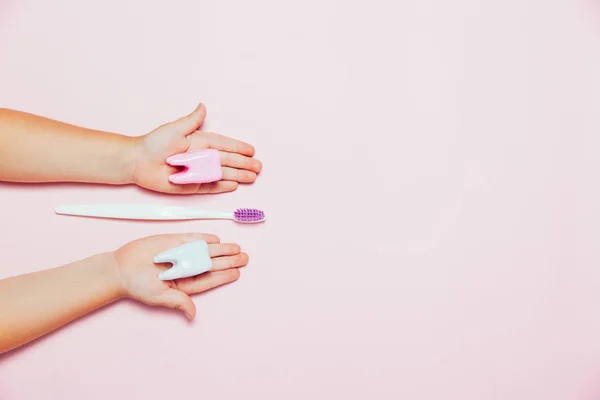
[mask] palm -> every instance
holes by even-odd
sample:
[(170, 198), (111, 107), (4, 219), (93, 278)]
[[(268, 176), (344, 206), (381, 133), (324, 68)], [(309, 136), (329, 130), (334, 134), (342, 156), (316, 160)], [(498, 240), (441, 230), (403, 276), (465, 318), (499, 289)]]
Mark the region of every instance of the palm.
[(158, 278), (158, 274), (162, 272), (165, 268), (158, 265), (153, 262), (154, 256), (170, 248), (177, 247), (185, 242), (173, 236), (163, 235), (144, 238), (130, 243), (118, 250), (117, 254), (118, 262), (121, 267), (121, 274), (124, 280), (129, 294), (134, 298), (149, 304), (157, 304), (157, 299), (167, 290), (173, 287), (172, 281), (163, 281)]
[[(254, 181), (258, 172), (262, 169), (262, 164), (257, 160), (253, 158), (254, 148), (246, 143), (214, 133), (198, 131), (206, 115), (205, 107), (201, 106), (192, 113), (174, 122), (163, 125), (141, 138), (138, 145), (134, 178), (134, 182), (144, 188), (165, 193), (191, 194), (196, 193), (219, 193), (235, 190), (239, 183), (250, 183)], [(173, 154), (209, 148), (219, 150), (222, 167), (223, 177), (221, 181), (201, 185), (197, 184), (179, 185), (169, 182), (169, 176), (177, 171), (177, 168), (168, 165), (165, 160)]]
[(169, 156), (187, 151), (189, 146), (188, 139), (185, 137), (170, 134), (163, 126), (143, 137), (140, 146), (140, 152), (136, 166), (136, 184), (147, 189), (163, 192), (174, 192), (189, 189), (185, 186), (171, 184), (168, 179), (171, 174), (177, 172), (176, 168), (169, 165), (165, 161)]

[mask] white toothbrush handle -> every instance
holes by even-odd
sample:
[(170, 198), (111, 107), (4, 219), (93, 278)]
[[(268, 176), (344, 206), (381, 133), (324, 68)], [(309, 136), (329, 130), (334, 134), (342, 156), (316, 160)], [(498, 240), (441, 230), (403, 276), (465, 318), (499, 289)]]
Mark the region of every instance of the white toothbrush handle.
[(147, 205), (119, 204), (107, 204), (103, 205), (80, 205), (62, 206), (56, 207), (55, 212), (58, 214), (121, 219), (154, 220), (178, 220), (201, 219), (233, 219), (233, 213), (227, 213), (215, 211), (209, 211), (197, 210), (185, 207), (177, 206)]

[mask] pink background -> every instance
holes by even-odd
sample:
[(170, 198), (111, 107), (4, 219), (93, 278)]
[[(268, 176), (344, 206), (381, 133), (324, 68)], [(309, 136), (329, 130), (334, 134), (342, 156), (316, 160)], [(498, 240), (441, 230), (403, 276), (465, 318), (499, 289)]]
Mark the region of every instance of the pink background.
[[(155, 195), (132, 187), (114, 188), (73, 185), (0, 185), (1, 277), (52, 267), (115, 248), (131, 240), (157, 233), (192, 231), (211, 232), (241, 244), (252, 259), (238, 283), (195, 297), (198, 318), (190, 325), (181, 314), (121, 301), (32, 344), (0, 357), (0, 399), (104, 399), (108, 398), (281, 399), (345, 398), (360, 399), (600, 399), (600, 192), (598, 188), (600, 116), (600, 3), (596, 1), (552, 0), (451, 0), (361, 1), (311, 0), (95, 1), (0, 0), (0, 104), (90, 127), (138, 136), (189, 111), (201, 100), (209, 109), (207, 129), (254, 143), (265, 168), (257, 183), (221, 196), (175, 197)], [(271, 219), (262, 226), (241, 226), (226, 222), (139, 223), (60, 217), (52, 213), (57, 204), (93, 202), (160, 202), (226, 210), (245, 206), (268, 210)]]

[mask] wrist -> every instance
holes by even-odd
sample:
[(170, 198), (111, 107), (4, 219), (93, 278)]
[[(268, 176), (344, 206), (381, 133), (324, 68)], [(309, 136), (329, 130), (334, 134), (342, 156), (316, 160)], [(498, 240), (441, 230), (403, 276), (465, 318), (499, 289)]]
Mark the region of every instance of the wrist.
[(139, 139), (140, 138), (122, 135), (120, 139), (120, 150), (117, 154), (117, 160), (116, 165), (119, 165), (119, 178), (118, 184), (131, 184), (135, 182), (135, 171), (138, 157)]
[(102, 270), (102, 274), (105, 278), (108, 289), (115, 300), (126, 297), (127, 293), (123, 281), (120, 270), (119, 264), (114, 252), (106, 252), (108, 253), (103, 253), (96, 256), (98, 258), (100, 267)]

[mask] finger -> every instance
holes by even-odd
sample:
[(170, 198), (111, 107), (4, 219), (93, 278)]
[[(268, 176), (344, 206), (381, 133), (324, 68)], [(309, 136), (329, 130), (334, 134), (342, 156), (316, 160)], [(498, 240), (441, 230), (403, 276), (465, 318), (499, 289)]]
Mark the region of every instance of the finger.
[(155, 263), (161, 263), (170, 262), (173, 258), (169, 250), (183, 244), (198, 240), (203, 240), (208, 243), (206, 244), (213, 245), (220, 243), (220, 237), (211, 234), (192, 232), (187, 233), (155, 235), (154, 237), (160, 239), (155, 246), (154, 250), (156, 253)]
[(225, 180), (223, 181), (213, 182), (200, 185), (196, 193), (200, 194), (221, 193), (235, 191), (238, 187), (238, 182)]
[(226, 167), (222, 167), (222, 179), (229, 181), (234, 181), (242, 183), (251, 183), (255, 181), (257, 176), (255, 172), (245, 170)]
[(201, 136), (207, 141), (210, 148), (240, 154), (251, 157), (255, 155), (255, 150), (253, 146), (247, 143), (222, 135), (210, 132), (200, 132), (191, 136), (192, 141), (190, 148), (195, 148), (194, 143), (195, 140), (199, 140)]
[(206, 108), (201, 102), (195, 110), (191, 113), (175, 121), (168, 124), (167, 125), (169, 128), (174, 130), (178, 135), (186, 136), (196, 131), (203, 123), (206, 117)]
[(219, 153), (222, 167), (224, 166), (241, 169), (252, 171), (259, 173), (262, 168), (262, 164), (259, 160), (239, 154), (235, 153), (231, 153), (224, 151), (220, 151)]
[(174, 289), (170, 288), (163, 292), (157, 299), (157, 304), (167, 307), (175, 309), (181, 309), (191, 321), (194, 318), (196, 313), (196, 309), (195, 305), (189, 296), (181, 291)]
[(197, 240), (202, 240), (206, 241), (210, 249), (210, 245), (218, 245), (220, 242), (220, 238), (215, 235), (203, 233), (186, 233), (182, 234), (179, 234), (181, 242), (185, 243)]
[(235, 281), (240, 277), (240, 272), (238, 268), (219, 271), (211, 271), (201, 275), (183, 279), (176, 281), (178, 288), (185, 293), (190, 294), (200, 293), (225, 284)]
[(164, 234), (150, 236), (154, 237), (169, 238), (176, 239), (182, 243), (185, 243), (196, 240), (203, 240), (210, 244), (216, 244), (220, 243), (220, 238), (217, 236), (212, 234), (195, 232), (188, 232), (184, 233)]
[(201, 185), (199, 184), (174, 184), (170, 182), (169, 181), (166, 191), (167, 193), (176, 194), (181, 194), (185, 195), (190, 194), (196, 194), (198, 191)]
[(228, 243), (223, 244), (210, 244), (208, 247), (208, 251), (211, 258), (216, 257), (234, 255), (239, 254), (241, 251), (239, 244)]
[[(196, 240), (203, 240), (209, 244), (217, 244), (221, 242), (218, 236), (209, 233), (191, 232), (187, 232), (185, 233), (167, 233), (160, 235), (154, 235), (149, 237), (154, 237), (163, 239), (167, 239), (168, 241), (175, 242), (182, 244)], [(163, 252), (168, 249), (168, 247), (163, 250), (158, 250), (158, 252)]]
[(239, 268), (247, 265), (249, 258), (246, 253), (241, 253), (239, 254), (230, 256), (218, 257), (213, 259), (213, 264), (211, 270), (212, 271), (228, 270), (232, 268)]

